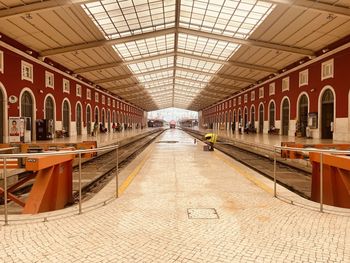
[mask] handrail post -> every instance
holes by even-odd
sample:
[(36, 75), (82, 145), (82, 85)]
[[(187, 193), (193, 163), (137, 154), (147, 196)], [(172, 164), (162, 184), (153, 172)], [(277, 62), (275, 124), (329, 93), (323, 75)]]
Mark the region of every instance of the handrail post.
[(273, 172), (274, 182), (274, 196), (276, 199), (277, 195), (277, 191), (276, 187), (277, 189), (276, 178), (276, 147), (274, 147), (274, 168)]
[(81, 174), (82, 167), (81, 152), (79, 152), (79, 205), (78, 203), (79, 209), (79, 214), (82, 214), (82, 172)]
[(119, 150), (119, 145), (117, 145), (116, 150), (116, 198), (120, 197), (119, 196), (119, 177), (118, 179), (119, 175), (119, 153), (118, 148)]
[(320, 212), (323, 212), (323, 154), (321, 151), (320, 158)]
[(3, 159), (3, 168), (4, 186), (4, 223), (5, 226), (8, 225), (8, 205), (7, 200), (8, 196), (7, 185), (7, 170), (6, 165), (7, 167), (7, 160), (5, 156)]

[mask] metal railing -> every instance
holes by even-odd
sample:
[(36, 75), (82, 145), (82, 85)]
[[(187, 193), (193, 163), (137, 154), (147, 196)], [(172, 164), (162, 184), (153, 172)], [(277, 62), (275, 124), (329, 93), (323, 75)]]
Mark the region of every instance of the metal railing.
[(118, 179), (119, 171), (119, 145), (114, 145), (96, 148), (91, 149), (79, 150), (50, 151), (38, 153), (24, 153), (4, 154), (0, 154), (0, 160), (3, 159), (3, 168), (4, 194), (4, 226), (8, 225), (8, 178), (7, 163), (7, 159), (18, 158), (32, 158), (45, 156), (68, 155), (73, 155), (78, 156), (78, 184), (79, 188), (78, 190), (79, 194), (78, 201), (78, 214), (82, 214), (82, 154), (89, 153), (106, 152), (115, 150), (116, 158), (115, 172), (116, 180), (115, 198), (119, 198), (119, 190), (118, 192), (119, 184), (119, 177)]
[(323, 184), (324, 180), (323, 162), (323, 158), (324, 154), (343, 155), (350, 155), (350, 150), (342, 150), (328, 149), (306, 148), (300, 148), (283, 146), (275, 145), (274, 148), (274, 154), (273, 152), (274, 160), (274, 167), (273, 171), (274, 191), (273, 189), (274, 194), (273, 194), (276, 199), (277, 197), (277, 182), (276, 173), (277, 153), (280, 153), (276, 150), (284, 151), (283, 150), (289, 151), (302, 152), (303, 154), (312, 152), (316, 153), (320, 153), (320, 195), (319, 210), (320, 212), (324, 212), (324, 201)]

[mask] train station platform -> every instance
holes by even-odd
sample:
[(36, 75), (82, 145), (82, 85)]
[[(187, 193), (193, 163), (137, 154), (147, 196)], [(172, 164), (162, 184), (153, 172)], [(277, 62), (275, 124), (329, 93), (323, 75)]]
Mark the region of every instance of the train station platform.
[(75, 143), (85, 141), (97, 141), (97, 147), (101, 147), (116, 143), (124, 139), (136, 136), (140, 134), (148, 132), (153, 130), (156, 128), (142, 128), (144, 129), (137, 128), (139, 129), (130, 129), (117, 132), (98, 133), (94, 136), (90, 135), (78, 135), (60, 138), (55, 138), (51, 140), (39, 141), (33, 141), (32, 143), (38, 142), (39, 143), (45, 142), (46, 143)]
[[(165, 132), (127, 167), (120, 174), (120, 198), (115, 199), (104, 206), (85, 212), (81, 215), (70, 215), (46, 222), (1, 226), (0, 231), (3, 237), (0, 241), (0, 262), (6, 262), (350, 262), (350, 216), (333, 213), (321, 213), (312, 209), (290, 204), (280, 199), (272, 198), (272, 182), (218, 151), (204, 152), (202, 142), (195, 143), (192, 137), (179, 129), (170, 129)], [(98, 199), (113, 192), (113, 181), (88, 202)], [(279, 186), (279, 194), (291, 196), (297, 200), (303, 199)]]
[(350, 143), (347, 141), (340, 141), (328, 139), (311, 138), (290, 136), (278, 135), (271, 134), (251, 133), (245, 134), (247, 133), (241, 133), (237, 132), (233, 133), (232, 131), (228, 130), (206, 129), (195, 127), (191, 128), (192, 129), (199, 132), (204, 133), (214, 132), (218, 134), (222, 138), (239, 141), (244, 141), (248, 143), (255, 144), (266, 147), (272, 149), (274, 145), (281, 145), (281, 142), (294, 142), (302, 144), (321, 144), (342, 143)]

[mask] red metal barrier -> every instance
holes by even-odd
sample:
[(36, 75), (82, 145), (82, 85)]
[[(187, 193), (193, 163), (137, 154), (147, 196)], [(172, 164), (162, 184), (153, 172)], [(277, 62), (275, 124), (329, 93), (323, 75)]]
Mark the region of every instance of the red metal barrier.
[[(323, 154), (323, 203), (334, 206), (346, 208), (350, 208), (350, 157), (346, 156), (340, 155)], [(310, 161), (312, 164), (312, 181), (311, 198), (313, 201), (320, 202), (320, 163), (321, 153), (309, 153)]]
[(28, 158), (26, 160), (26, 170), (33, 171), (37, 171), (36, 179), (25, 205), (22, 213), (27, 214), (35, 214), (37, 213), (51, 211), (63, 208), (68, 203), (72, 201), (72, 165), (74, 154), (69, 154), (65, 155), (47, 156), (42, 157)]

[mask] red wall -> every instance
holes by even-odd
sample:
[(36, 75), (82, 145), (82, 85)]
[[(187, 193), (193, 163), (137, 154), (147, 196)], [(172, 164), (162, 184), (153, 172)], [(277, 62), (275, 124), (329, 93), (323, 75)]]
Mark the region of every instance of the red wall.
[[(23, 88), (28, 88), (34, 93), (37, 108), (36, 115), (37, 119), (44, 119), (44, 99), (47, 94), (51, 93), (54, 97), (56, 105), (56, 121), (62, 121), (62, 103), (65, 98), (69, 99), (71, 106), (71, 120), (75, 121), (75, 110), (76, 104), (79, 100), (83, 107), (83, 121), (86, 122), (86, 105), (90, 103), (92, 111), (92, 119), (94, 115), (94, 109), (96, 105), (99, 107), (100, 119), (101, 117), (102, 108), (105, 108), (106, 112), (106, 122), (107, 120), (107, 112), (109, 108), (111, 112), (111, 122), (113, 109), (119, 113), (129, 114), (138, 118), (140, 122), (143, 115), (143, 111), (132, 106), (129, 111), (122, 109), (121, 103), (126, 103), (119, 100), (121, 106), (117, 110), (117, 99), (111, 95), (108, 96), (111, 98), (111, 105), (107, 106), (107, 94), (105, 94), (105, 104), (102, 104), (102, 93), (100, 92), (98, 104), (95, 101), (95, 92), (93, 88), (83, 84), (72, 77), (67, 76), (52, 70), (47, 66), (38, 63), (30, 59), (28, 59), (21, 55), (0, 46), (0, 51), (4, 51), (4, 73), (0, 73), (0, 81), (4, 86), (8, 96), (15, 95), (18, 99), (17, 103), (8, 103), (8, 116), (19, 116), (20, 94)], [(23, 60), (33, 65), (33, 83), (26, 80), (21, 80), (21, 61)], [(54, 89), (46, 87), (45, 80), (45, 71), (49, 71), (55, 74), (54, 83)], [(70, 94), (66, 93), (63, 93), (63, 78), (70, 80)], [(76, 96), (76, 85), (78, 82), (82, 87), (82, 97)], [(91, 100), (86, 100), (86, 90), (88, 87), (91, 91)], [(113, 98), (116, 101), (114, 109), (113, 107)]]
[[(326, 57), (318, 61), (282, 76), (262, 85), (255, 87), (255, 101), (251, 102), (250, 97), (251, 92), (253, 89), (240, 93), (229, 99), (224, 101), (217, 105), (224, 105), (225, 101), (232, 100), (231, 107), (220, 111), (216, 111), (216, 105), (208, 108), (203, 111), (204, 118), (231, 111), (236, 110), (237, 118), (238, 120), (238, 109), (241, 108), (243, 117), (243, 110), (246, 105), (248, 108), (249, 118), (250, 120), (250, 108), (253, 103), (255, 106), (255, 120), (258, 120), (258, 106), (262, 101), (264, 104), (264, 112), (265, 120), (268, 120), (268, 108), (270, 100), (274, 100), (276, 104), (276, 120), (280, 120), (280, 111), (281, 101), (284, 96), (288, 96), (290, 100), (290, 119), (297, 119), (297, 103), (298, 97), (302, 92), (306, 92), (309, 96), (310, 104), (309, 112), (317, 112), (320, 92), (326, 85), (330, 85), (335, 90), (336, 110), (336, 118), (341, 118), (348, 117), (348, 97), (350, 85), (350, 48), (348, 48)], [(326, 61), (334, 58), (334, 77), (329, 79), (321, 80), (321, 64)], [(308, 85), (299, 87), (299, 72), (304, 70), (309, 69)], [(289, 91), (282, 92), (282, 79), (289, 76), (290, 81)], [(269, 84), (275, 81), (275, 95), (269, 96)], [(264, 86), (264, 98), (259, 99), (259, 88)], [(244, 94), (248, 93), (248, 102), (244, 104)], [(238, 105), (238, 97), (242, 96), (242, 101), (241, 105)], [(236, 98), (236, 106), (233, 108), (233, 98)], [(214, 112), (210, 113), (211, 109)]]

